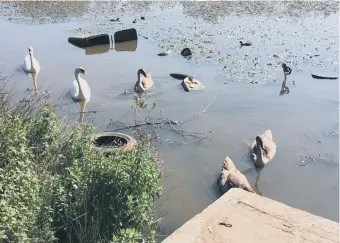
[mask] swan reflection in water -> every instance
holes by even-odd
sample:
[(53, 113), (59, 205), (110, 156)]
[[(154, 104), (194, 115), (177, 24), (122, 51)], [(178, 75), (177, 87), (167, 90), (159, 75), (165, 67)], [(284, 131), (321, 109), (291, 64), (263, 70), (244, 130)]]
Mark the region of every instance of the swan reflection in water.
[(262, 196), (264, 195), (262, 191), (260, 191), (259, 187), (259, 183), (261, 175), (262, 169), (264, 168), (258, 168), (254, 169), (256, 170), (256, 178), (255, 182), (254, 187), (255, 192), (259, 195)]
[(289, 94), (290, 92), (290, 90), (288, 86), (286, 85), (287, 75), (290, 75), (292, 71), (293, 70), (284, 63), (282, 63), (282, 66), (284, 74), (284, 79), (282, 83), (281, 88), (279, 95), (280, 96), (284, 96), (282, 95)]
[(259, 188), (259, 182), (261, 177), (261, 173), (264, 167), (252, 168), (254, 167), (249, 167), (249, 168), (243, 171), (242, 173), (245, 175), (249, 174), (253, 174), (253, 173), (255, 169), (256, 174), (256, 178), (255, 183), (253, 188), (256, 193), (257, 194), (261, 196), (265, 195), (264, 194)]
[(80, 106), (79, 116), (78, 123), (83, 124), (83, 120), (85, 111), (86, 104), (89, 103), (85, 100), (81, 100), (83, 101), (79, 101), (79, 108)]

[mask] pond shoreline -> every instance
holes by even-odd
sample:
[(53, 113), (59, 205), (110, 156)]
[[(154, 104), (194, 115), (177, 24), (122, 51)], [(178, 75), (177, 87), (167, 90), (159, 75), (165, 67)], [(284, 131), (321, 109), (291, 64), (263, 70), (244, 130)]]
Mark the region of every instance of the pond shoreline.
[[(339, 72), (339, 57), (338, 2), (212, 2), (108, 2), (82, 1), (78, 2), (0, 2), (0, 17), (2, 32), (6, 38), (1, 39), (0, 63), (6, 63), (4, 72), (10, 76), (17, 97), (24, 97), (32, 83), (31, 79), (24, 75), (20, 67), (28, 46), (32, 46), (42, 68), (38, 78), (38, 88), (45, 87), (60, 108), (58, 116), (69, 115), (71, 120), (79, 113), (78, 104), (70, 100), (66, 92), (74, 79), (74, 68), (82, 65), (88, 72), (87, 80), (93, 96), (87, 107), (91, 112), (85, 114), (84, 120), (93, 124), (98, 131), (103, 131), (111, 121), (128, 125), (136, 123), (130, 107), (133, 103), (133, 87), (137, 78), (136, 72), (140, 68), (150, 71), (154, 80), (154, 88), (147, 105), (151, 107), (156, 104), (149, 118), (156, 120), (161, 116), (174, 121), (189, 121), (182, 128), (189, 133), (203, 137), (214, 136), (212, 140), (180, 136), (172, 131), (169, 124), (153, 126), (156, 138), (155, 144), (164, 161), (165, 177), (162, 182), (167, 198), (159, 208), (159, 216), (164, 217), (161, 235), (169, 235), (181, 225), (219, 198), (215, 182), (226, 153), (235, 159), (236, 166), (266, 197), (332, 220), (338, 220), (339, 142), (339, 80), (321, 80), (312, 78), (311, 73), (318, 72), (329, 74)], [(111, 49), (100, 54), (90, 53), (73, 46), (67, 42), (68, 37), (102, 33), (113, 34), (117, 31), (134, 27), (139, 35), (136, 51), (122, 52)], [(277, 153), (272, 163), (258, 174), (246, 153), (249, 149), (249, 144), (256, 136), (270, 127), (278, 146)], [(171, 77), (170, 73), (182, 73), (192, 75), (207, 87), (203, 90), (186, 93), (181, 86), (181, 81)], [(291, 92), (282, 92), (282, 61), (292, 69), (284, 88)], [(184, 59), (179, 52), (188, 46), (193, 52), (191, 60)], [(240, 47), (239, 41), (250, 41), (253, 45)], [(169, 55), (163, 56), (156, 55), (167, 50)], [(133, 135), (135, 129), (122, 130)], [(197, 116), (208, 105), (207, 112)], [(147, 109), (139, 115), (149, 115)]]

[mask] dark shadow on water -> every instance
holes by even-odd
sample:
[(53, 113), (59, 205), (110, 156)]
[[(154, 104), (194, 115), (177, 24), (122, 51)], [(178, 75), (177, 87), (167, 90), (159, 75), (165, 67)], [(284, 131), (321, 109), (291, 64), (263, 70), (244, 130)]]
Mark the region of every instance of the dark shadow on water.
[(264, 196), (263, 192), (259, 189), (259, 183), (261, 175), (261, 173), (264, 167), (262, 168), (257, 168), (255, 169), (256, 173), (256, 178), (254, 186), (254, 189), (257, 194), (261, 196)]
[(284, 96), (282, 95), (288, 94), (290, 93), (290, 89), (289, 88), (286, 84), (286, 81), (283, 81), (281, 86), (281, 90), (280, 91), (279, 96)]
[(105, 45), (93, 46), (94, 47), (81, 48), (85, 50), (85, 55), (94, 55), (108, 53), (109, 51), (124, 52), (132, 52), (136, 51), (137, 47), (137, 41), (124, 41), (126, 42), (115, 43), (115, 45), (113, 49), (109, 44)]
[(114, 50), (118, 51), (116, 52), (120, 52), (127, 51), (132, 52), (136, 51), (138, 42), (137, 40), (130, 40), (132, 41), (127, 41), (116, 43), (115, 44)]
[(260, 180), (261, 176), (261, 173), (264, 168), (265, 167), (259, 168), (255, 167), (252, 160), (248, 157), (247, 161), (249, 161), (249, 167), (245, 170), (240, 172), (242, 172), (247, 178), (247, 175), (252, 174), (255, 172), (256, 173), (256, 177), (255, 182), (253, 188), (256, 193), (261, 196), (263, 196), (264, 195), (262, 191), (260, 190), (259, 185)]
[(216, 175), (214, 176), (215, 180), (213, 180), (213, 181), (210, 185), (209, 190), (210, 188), (211, 195), (209, 197), (215, 201), (217, 199), (221, 196), (221, 195), (218, 185), (218, 181), (220, 174), (219, 172), (214, 174)]
[(82, 48), (85, 50), (85, 55), (93, 55), (107, 53), (111, 50), (111, 48), (109, 44), (107, 45), (103, 45), (91, 47), (86, 48)]

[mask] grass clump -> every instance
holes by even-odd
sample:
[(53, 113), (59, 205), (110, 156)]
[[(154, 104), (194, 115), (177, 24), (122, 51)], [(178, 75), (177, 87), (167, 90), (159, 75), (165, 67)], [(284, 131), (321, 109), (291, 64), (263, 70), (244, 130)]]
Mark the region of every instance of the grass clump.
[(157, 164), (157, 154), (153, 147), (147, 142), (140, 142), (138, 146), (128, 153), (118, 150), (109, 155), (98, 153), (91, 149), (94, 133), (92, 126), (78, 124), (71, 126), (65, 125), (63, 121), (55, 115), (53, 109), (49, 103), (38, 98), (30, 99), (25, 99), (13, 105), (7, 93), (2, 93), (0, 99), (0, 242), (32, 242), (36, 243), (55, 242), (65, 243), (144, 242), (154, 242), (158, 223), (153, 207), (153, 202), (160, 196), (161, 190), (160, 181), (161, 177)]

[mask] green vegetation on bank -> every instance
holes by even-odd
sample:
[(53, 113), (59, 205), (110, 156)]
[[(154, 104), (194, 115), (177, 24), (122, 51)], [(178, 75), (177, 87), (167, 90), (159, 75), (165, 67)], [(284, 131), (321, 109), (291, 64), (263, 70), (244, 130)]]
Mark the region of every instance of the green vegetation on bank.
[(125, 152), (118, 150), (112, 155), (99, 154), (91, 149), (91, 145), (94, 134), (93, 128), (89, 125), (67, 125), (55, 115), (52, 106), (41, 97), (37, 98), (24, 99), (13, 105), (10, 101), (11, 97), (8, 93), (3, 91), (0, 95), (0, 242), (41, 243), (55, 242), (66, 243), (139, 242), (154, 242), (158, 223), (153, 206), (154, 201), (161, 194), (161, 177), (157, 162), (157, 153), (147, 141), (140, 141), (138, 146), (130, 152)]

